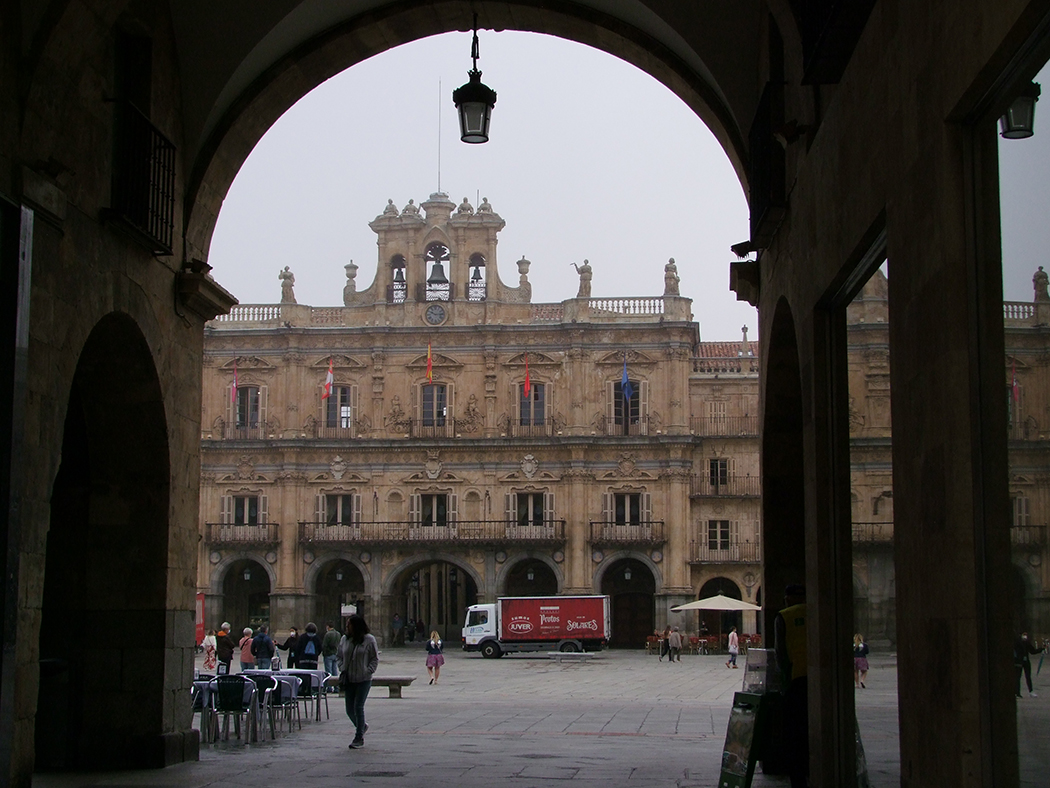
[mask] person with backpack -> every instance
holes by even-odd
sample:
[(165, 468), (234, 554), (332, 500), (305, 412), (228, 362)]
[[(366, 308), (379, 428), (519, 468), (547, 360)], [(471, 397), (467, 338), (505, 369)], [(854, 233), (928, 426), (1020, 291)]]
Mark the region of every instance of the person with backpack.
[(273, 656), (276, 650), (276, 646), (268, 634), (268, 626), (262, 625), (252, 640), (250, 649), (251, 653), (255, 660), (255, 665), (258, 670), (270, 670)]
[(296, 650), (296, 656), (297, 666), (302, 669), (316, 670), (322, 653), (323, 642), (321, 637), (317, 632), (316, 623), (311, 622), (306, 625), (305, 632), (299, 637)]

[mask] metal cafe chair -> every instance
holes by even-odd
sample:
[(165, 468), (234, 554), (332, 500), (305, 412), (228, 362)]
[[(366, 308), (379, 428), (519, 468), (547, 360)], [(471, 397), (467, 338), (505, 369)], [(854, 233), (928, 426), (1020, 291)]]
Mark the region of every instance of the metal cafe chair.
[(303, 682), (299, 690), (299, 700), (315, 711), (315, 718), (320, 721), (320, 704), (323, 698), (325, 708), (326, 718), (330, 719), (327, 695), (323, 688), (324, 680), (317, 673), (304, 671), (297, 674)]
[(218, 719), (221, 714), (223, 718), (222, 733), (223, 740), (229, 739), (229, 720), (233, 715), (236, 735), (241, 739), (241, 719), (244, 718), (245, 738), (246, 742), (252, 733), (256, 710), (256, 685), (249, 679), (239, 675), (232, 676), (219, 676), (216, 680), (216, 690), (212, 692), (212, 720), (215, 727), (213, 740), (218, 740)]
[(255, 723), (257, 728), (260, 717), (268, 721), (271, 732), (271, 740), (275, 740), (275, 718), (273, 706), (273, 695), (277, 690), (278, 681), (271, 676), (261, 675), (250, 675), (250, 679), (256, 686), (256, 698), (255, 711), (257, 718)]
[(298, 676), (282, 674), (273, 678), (278, 683), (271, 696), (270, 704), (275, 713), (281, 713), (287, 722), (288, 732), (292, 731), (292, 718), (294, 713), (300, 731), (302, 727), (300, 710), (297, 697), (299, 688), (302, 682)]

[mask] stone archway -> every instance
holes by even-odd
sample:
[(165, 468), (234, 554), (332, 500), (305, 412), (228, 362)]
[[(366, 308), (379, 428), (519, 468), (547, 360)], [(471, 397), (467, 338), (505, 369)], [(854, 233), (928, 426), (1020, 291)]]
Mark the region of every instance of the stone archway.
[(558, 594), (560, 585), (558, 573), (544, 560), (533, 557), (525, 557), (506, 569), (502, 584), (504, 591), (501, 596), (548, 596)]
[[(387, 614), (382, 621), (372, 624), (373, 631), (384, 636), (385, 642), (400, 645), (436, 630), (444, 641), (456, 641), (460, 640), (466, 607), (478, 602), (478, 587), (472, 570), (451, 556), (434, 556), (413, 561), (393, 572), (387, 584)], [(395, 614), (401, 625), (398, 632), (393, 624)], [(408, 626), (410, 621), (417, 625), (411, 633)], [(417, 626), (422, 621), (422, 630)]]
[[(117, 768), (154, 761), (164, 733), (166, 648), (172, 647), (168, 620), (168, 528), (170, 481), (166, 419), (160, 385), (150, 350), (136, 323), (126, 315), (112, 313), (98, 322), (82, 348), (70, 392), (63, 435), (61, 462), (51, 493), (51, 520), (47, 538), (39, 646), (41, 667), (36, 724), (36, 762), (39, 769), (84, 769)], [(119, 665), (120, 680), (110, 678)]]
[(331, 622), (335, 629), (342, 631), (342, 606), (353, 605), (358, 613), (368, 620), (369, 614), (366, 595), (367, 584), (363, 572), (355, 563), (344, 558), (336, 558), (319, 567), (313, 579), (314, 604), (312, 613), (308, 617), (318, 625), (320, 631), (325, 623)]
[(774, 616), (781, 606), (783, 589), (790, 583), (804, 583), (806, 576), (805, 543), (805, 511), (804, 492), (806, 485), (803, 456), (803, 423), (802, 390), (795, 322), (786, 300), (782, 299), (777, 304), (770, 331), (764, 372), (761, 463), (763, 495), (762, 555), (765, 559), (762, 585), (767, 591), (767, 604), (762, 613), (763, 631), (772, 633)]
[[(701, 635), (715, 637), (719, 635), (725, 636), (733, 626), (737, 626), (738, 632), (744, 633), (742, 611), (700, 611), (699, 621)], [(697, 598), (702, 599), (720, 594), (733, 599), (742, 600), (742, 596), (739, 586), (733, 581), (723, 576), (719, 576), (709, 580), (702, 585)]]
[(271, 626), (271, 604), (270, 595), (272, 591), (271, 576), (264, 564), (251, 557), (243, 557), (230, 562), (222, 578), (222, 618), (233, 625), (233, 632), (235, 639), (246, 626), (256, 630), (262, 625)]
[(613, 560), (601, 575), (601, 593), (611, 597), (612, 634), (609, 646), (621, 648), (644, 648), (647, 638), (655, 629), (655, 597), (657, 581), (649, 566), (637, 558), (628, 556)]

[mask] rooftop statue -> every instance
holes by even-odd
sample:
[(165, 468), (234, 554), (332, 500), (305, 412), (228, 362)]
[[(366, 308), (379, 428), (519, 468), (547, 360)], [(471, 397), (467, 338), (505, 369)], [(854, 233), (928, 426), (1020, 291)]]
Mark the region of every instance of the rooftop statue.
[(487, 198), (482, 198), (482, 204), (479, 206), (478, 211), (480, 213), (492, 213), (493, 211), (491, 204), (488, 202)]
[(392, 199), (388, 199), (388, 203), (383, 212), (383, 216), (398, 216), (398, 211)]
[(1037, 272), (1033, 275), (1034, 295), (1034, 301), (1046, 301), (1050, 300), (1050, 294), (1048, 294), (1048, 281), (1050, 278), (1044, 270), (1043, 266), (1039, 266)]
[(674, 258), (670, 258), (668, 262), (665, 266), (665, 272), (664, 276), (665, 284), (664, 296), (680, 296), (680, 290), (679, 286), (680, 280)]
[(462, 202), (457, 210), (457, 215), (474, 215), (474, 210), (465, 196)]
[(591, 298), (591, 288), (592, 270), (588, 260), (586, 258), (581, 267), (575, 263), (570, 264), (575, 267), (580, 277), (580, 283), (577, 298)]
[(296, 304), (293, 287), (295, 282), (294, 275), (290, 270), (289, 266), (285, 266), (284, 270), (279, 273), (279, 279), (281, 282), (281, 304)]
[(414, 200), (410, 199), (407, 204), (401, 212), (401, 216), (419, 216), (419, 207), (414, 204)]

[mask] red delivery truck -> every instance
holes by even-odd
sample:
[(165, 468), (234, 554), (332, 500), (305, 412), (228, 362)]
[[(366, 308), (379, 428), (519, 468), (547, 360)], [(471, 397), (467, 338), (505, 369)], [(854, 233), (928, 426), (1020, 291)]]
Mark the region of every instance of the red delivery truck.
[(487, 658), (501, 657), (504, 653), (545, 650), (572, 652), (601, 650), (608, 642), (611, 632), (609, 596), (500, 597), (494, 604), (479, 604), (468, 607), (466, 619), (462, 633), (464, 651), (479, 651)]

